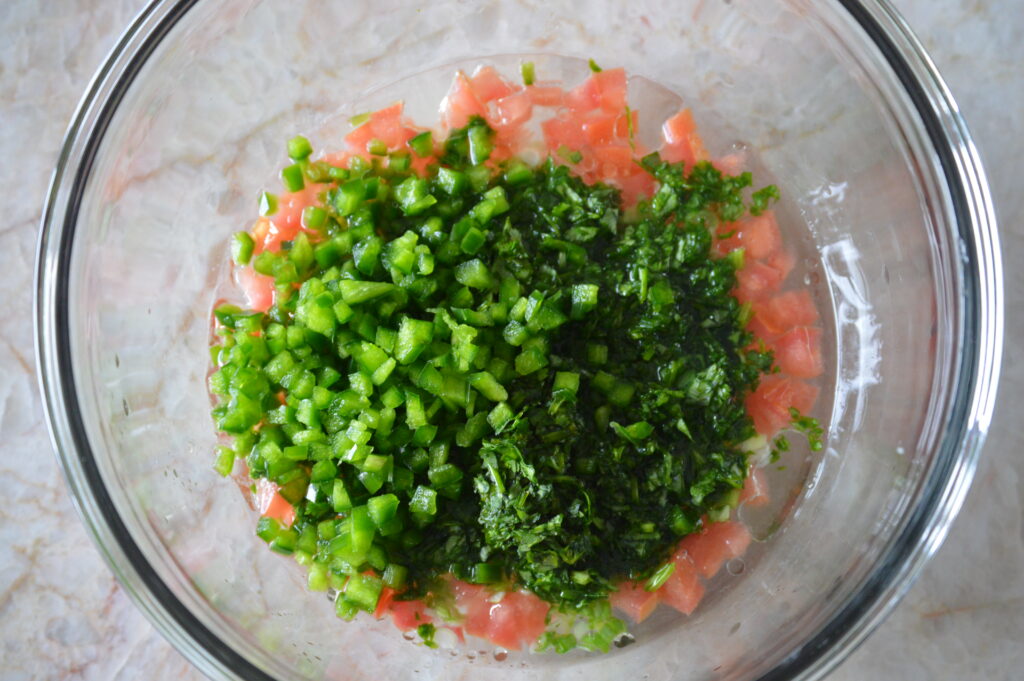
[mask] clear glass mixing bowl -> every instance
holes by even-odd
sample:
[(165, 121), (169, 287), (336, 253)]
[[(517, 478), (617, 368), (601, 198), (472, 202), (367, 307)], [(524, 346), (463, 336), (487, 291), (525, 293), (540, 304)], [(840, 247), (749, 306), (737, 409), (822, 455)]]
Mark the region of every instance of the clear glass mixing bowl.
[[(130, 594), (168, 639), (210, 677), (229, 679), (688, 679), (815, 678), (846, 656), (889, 611), (945, 535), (966, 491), (991, 414), (1001, 346), (1001, 278), (994, 218), (982, 169), (955, 105), (919, 44), (889, 5), (875, 1), (775, 0), (405, 1), (156, 1), (132, 24), (90, 87), (69, 131), (46, 208), (39, 252), (37, 315), (39, 365), (51, 430), (74, 497), (100, 549)], [(221, 293), (229, 234), (250, 224), (256, 191), (273, 180), (285, 138), (309, 130), (320, 144), (337, 144), (338, 112), (380, 84), (453, 62), (521, 53), (570, 55), (618, 66), (672, 89), (692, 107), (712, 150), (742, 142), (781, 188), (789, 241), (802, 252), (809, 285), (830, 310), (827, 348), (830, 370), (818, 414), (828, 426), (827, 451), (803, 458), (782, 528), (761, 547), (758, 562), (689, 618), (661, 616), (638, 630), (638, 643), (606, 655), (470, 657), (413, 646), (383, 622), (341, 623), (324, 597), (307, 593), (295, 569), (256, 540), (244, 497), (210, 470), (214, 438), (205, 383), (210, 304)]]

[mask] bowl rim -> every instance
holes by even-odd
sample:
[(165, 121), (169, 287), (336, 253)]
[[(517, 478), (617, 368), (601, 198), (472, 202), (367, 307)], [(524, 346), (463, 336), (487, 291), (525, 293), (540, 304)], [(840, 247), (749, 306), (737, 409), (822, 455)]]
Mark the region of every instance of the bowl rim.
[[(1003, 279), (995, 214), (985, 174), (972, 137), (945, 82), (902, 16), (885, 0), (834, 0), (868, 36), (903, 87), (925, 131), (951, 199), (957, 239), (964, 250), (961, 298), (964, 321), (961, 349), (948, 425), (937, 451), (928, 489), (859, 591), (798, 649), (760, 678), (766, 680), (821, 678), (854, 651), (893, 609), (944, 540), (970, 486), (993, 412), (1000, 367), (1003, 333)], [(132, 600), (170, 643), (210, 678), (274, 680), (273, 676), (227, 646), (163, 583), (119, 516), (93, 456), (80, 412), (72, 367), (68, 294), (72, 246), (80, 201), (98, 149), (121, 100), (161, 41), (200, 0), (152, 0), (124, 31), (87, 88), (66, 131), (42, 215), (36, 261), (34, 299), (34, 333), (39, 382), (48, 430), (73, 501), (97, 548)]]

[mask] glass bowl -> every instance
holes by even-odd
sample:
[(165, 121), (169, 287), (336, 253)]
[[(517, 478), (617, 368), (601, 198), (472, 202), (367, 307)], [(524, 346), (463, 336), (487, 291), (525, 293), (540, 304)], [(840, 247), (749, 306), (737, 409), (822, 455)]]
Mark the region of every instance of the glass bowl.
[[(996, 229), (984, 174), (964, 123), (937, 72), (898, 15), (885, 2), (842, 0), (684, 0), (493, 2), (154, 1), (132, 24), (90, 86), (69, 130), (46, 206), (38, 257), (36, 320), (41, 379), (52, 436), (76, 502), (103, 555), (140, 608), (183, 654), (213, 679), (276, 679), (771, 679), (820, 677), (852, 650), (891, 609), (944, 537), (968, 487), (993, 406), (1002, 338), (1001, 278)], [(825, 349), (830, 370), (816, 414), (827, 426), (827, 448), (819, 456), (796, 452), (781, 527), (758, 547), (758, 558), (689, 618), (660, 615), (636, 630), (637, 643), (605, 655), (480, 655), (415, 647), (384, 622), (340, 623), (324, 596), (308, 593), (294, 567), (255, 539), (245, 497), (210, 469), (215, 438), (206, 386), (211, 303), (224, 292), (229, 237), (254, 217), (256, 192), (273, 181), (287, 137), (306, 130), (320, 146), (336, 146), (352, 103), (372, 100), (375, 87), (441, 66), (532, 53), (542, 72), (547, 54), (596, 59), (667, 87), (691, 106), (712, 151), (742, 145), (783, 192), (780, 211), (789, 242), (801, 253), (807, 283), (828, 311)]]

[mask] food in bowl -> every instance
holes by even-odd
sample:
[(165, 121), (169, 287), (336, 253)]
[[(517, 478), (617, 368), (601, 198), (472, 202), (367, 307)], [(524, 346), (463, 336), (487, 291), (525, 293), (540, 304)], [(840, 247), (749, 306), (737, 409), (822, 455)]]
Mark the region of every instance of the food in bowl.
[(217, 305), (211, 386), (217, 428), (232, 440), (219, 449), (215, 468), (250, 482), (260, 513), (257, 535), (307, 568), (310, 590), (332, 592), (338, 615), (349, 620), (364, 611), (416, 632), (425, 644), (473, 635), (506, 649), (608, 650), (628, 629), (616, 612), (640, 623), (662, 602), (690, 615), (727, 561), (744, 555), (752, 536), (732, 511), (767, 502), (766, 480), (757, 468), (789, 445), (779, 431), (796, 427), (820, 448), (820, 430), (810, 417), (822, 368), (817, 309), (806, 289), (785, 286), (793, 264), (769, 206), (779, 195), (772, 184), (755, 191), (739, 157), (710, 161), (687, 109), (663, 122), (661, 148), (650, 152), (637, 140), (641, 113), (628, 105), (626, 73), (592, 65), (592, 75), (573, 89), (536, 81), (531, 64), (523, 64), (522, 86), (484, 65), (469, 76), (459, 71), (442, 105), (441, 131), (419, 127), (404, 116), (401, 102), (356, 119), (342, 151), (315, 158), (306, 137), (289, 141), (284, 195), (261, 194), (260, 217), (251, 230), (234, 235), (235, 274), (247, 303)]

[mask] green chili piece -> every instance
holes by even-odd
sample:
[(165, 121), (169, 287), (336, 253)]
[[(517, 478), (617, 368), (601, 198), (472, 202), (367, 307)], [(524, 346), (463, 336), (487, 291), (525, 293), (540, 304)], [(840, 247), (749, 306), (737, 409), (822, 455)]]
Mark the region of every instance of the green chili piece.
[(522, 63), (520, 67), (522, 80), (525, 86), (530, 86), (534, 84), (535, 78), (535, 67), (533, 61), (527, 61)]
[(299, 135), (289, 140), (287, 146), (288, 157), (295, 161), (300, 161), (304, 160), (310, 156), (313, 150), (309, 140), (303, 136)]
[(255, 244), (251, 236), (246, 232), (237, 232), (234, 236), (232, 244), (232, 257), (235, 263), (239, 265), (248, 265), (252, 257)]
[(425, 158), (432, 155), (434, 151), (434, 143), (431, 131), (425, 131), (415, 136), (408, 141), (408, 145), (418, 157)]
[(300, 192), (305, 186), (302, 168), (299, 164), (293, 164), (286, 167), (281, 170), (281, 178), (286, 188), (290, 192)]

